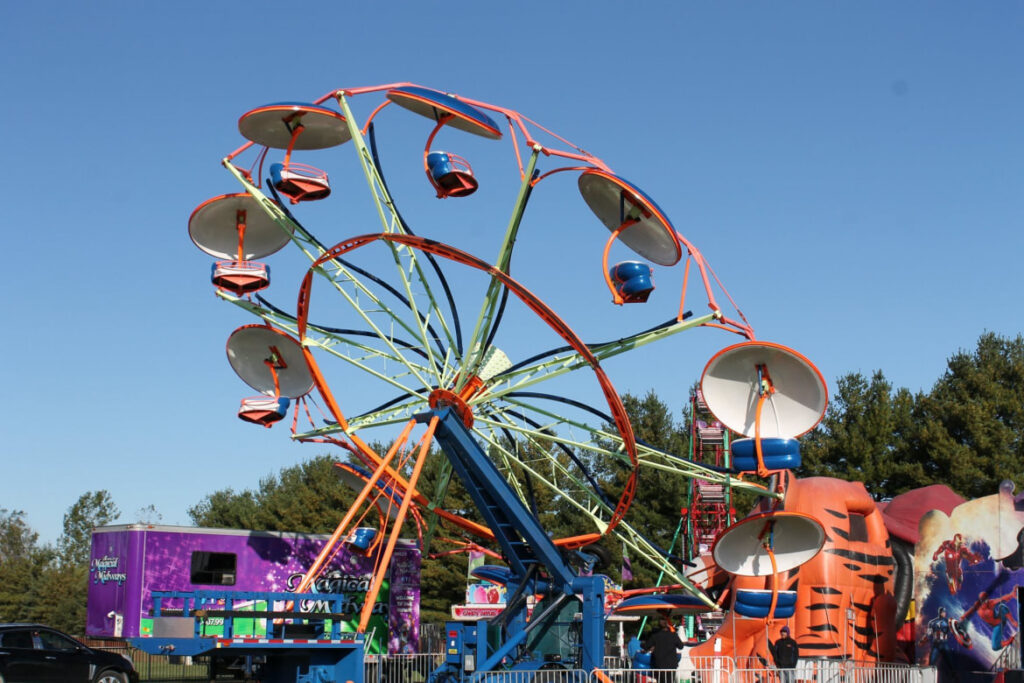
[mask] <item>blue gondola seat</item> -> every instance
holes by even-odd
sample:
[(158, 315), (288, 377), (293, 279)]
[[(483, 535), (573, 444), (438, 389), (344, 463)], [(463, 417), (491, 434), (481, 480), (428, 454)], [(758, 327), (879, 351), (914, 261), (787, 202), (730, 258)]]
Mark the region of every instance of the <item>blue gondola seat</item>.
[(641, 641), (636, 637), (632, 637), (627, 644), (627, 653), (634, 669), (651, 669), (651, 654), (643, 651)]
[[(762, 438), (761, 443), (763, 460), (766, 468), (771, 471), (794, 469), (800, 466), (801, 460), (799, 443), (796, 439), (782, 438)], [(755, 440), (750, 438), (736, 440), (731, 443), (732, 463), (732, 469), (734, 473), (757, 472), (757, 460)]]
[(319, 169), (304, 164), (292, 163), (287, 164), (275, 163), (270, 166), (270, 176), (271, 184), (282, 194), (289, 197), (291, 203), (296, 204), (301, 201), (309, 201), (323, 199), (330, 195), (331, 190), (327, 173)]
[(475, 192), (479, 185), (468, 162), (464, 159), (454, 154), (442, 151), (431, 151), (427, 156), (427, 166), (430, 177), (439, 198), (446, 197), (460, 197), (467, 196)]
[(345, 543), (357, 550), (365, 552), (370, 548), (377, 535), (377, 529), (366, 527), (361, 527), (353, 530), (345, 539)]
[[(739, 615), (754, 618), (768, 618), (772, 599), (772, 590), (741, 589), (737, 591), (734, 609)], [(797, 591), (778, 591), (775, 610), (772, 617), (782, 619), (792, 617), (795, 612)]]
[(638, 261), (626, 261), (617, 264), (610, 269), (609, 274), (618, 295), (624, 303), (642, 303), (646, 302), (650, 294), (655, 289), (652, 278), (652, 270), (650, 266)]

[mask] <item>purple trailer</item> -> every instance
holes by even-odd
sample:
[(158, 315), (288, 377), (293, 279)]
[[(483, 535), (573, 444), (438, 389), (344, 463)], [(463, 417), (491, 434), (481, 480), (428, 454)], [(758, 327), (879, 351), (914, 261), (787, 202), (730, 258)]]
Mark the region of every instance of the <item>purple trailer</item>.
[[(153, 591), (254, 591), (277, 592), (294, 591), (323, 546), (328, 536), (158, 525), (135, 524), (100, 527), (93, 530), (86, 634), (97, 637), (134, 638), (153, 637)], [(414, 541), (401, 540), (395, 549), (388, 577), (380, 591), (367, 634), (374, 633), (366, 642), (366, 654), (418, 652), (420, 552)], [(342, 622), (342, 631), (354, 631), (372, 578), (372, 559), (343, 544), (309, 595), (304, 595), (303, 610), (318, 611), (316, 593), (342, 593), (349, 597), (342, 612), (352, 618)], [(265, 610), (274, 606), (253, 604), (253, 609)], [(164, 614), (173, 604), (163, 601)], [(260, 629), (259, 620), (253, 620), (252, 628)], [(236, 634), (241, 622), (235, 621)]]

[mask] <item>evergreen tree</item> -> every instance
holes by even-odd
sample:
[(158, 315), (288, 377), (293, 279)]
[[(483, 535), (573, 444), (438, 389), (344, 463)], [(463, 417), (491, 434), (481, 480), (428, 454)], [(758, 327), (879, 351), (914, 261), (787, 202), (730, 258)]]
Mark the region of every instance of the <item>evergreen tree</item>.
[(52, 563), (37, 577), (38, 589), (30, 608), (31, 620), (45, 624), (74, 635), (81, 635), (85, 633), (88, 590), (89, 572), (87, 564)]
[(965, 497), (977, 497), (995, 493), (1003, 480), (1012, 480), (1019, 489), (1024, 483), (1022, 468), (1024, 461), (1024, 337), (1007, 338), (986, 332), (979, 339), (974, 352), (960, 350), (949, 359), (947, 369), (928, 394), (920, 399), (914, 414), (915, 427), (908, 440), (905, 457), (921, 464), (923, 474), (918, 483), (945, 483)]
[(926, 477), (920, 461), (906, 458), (906, 438), (913, 425), (913, 411), (917, 399), (906, 389), (894, 389), (879, 369), (869, 380), (857, 372), (838, 378), (836, 390), (820, 426), (801, 439), (802, 466), (798, 472), (800, 476), (826, 476), (867, 483), (869, 492), (879, 499), (916, 487)]
[[(657, 547), (680, 556), (685, 556), (683, 532), (680, 526), (682, 509), (687, 505), (689, 479), (666, 470), (643, 466), (639, 472), (636, 490), (632, 504), (626, 516), (627, 521)], [(630, 419), (637, 442), (682, 457), (689, 456), (689, 435), (686, 422), (677, 420), (668, 406), (652, 390), (641, 398), (627, 393), (622, 396), (623, 404)], [(618, 459), (606, 459), (598, 462), (597, 470), (609, 493), (618, 496), (629, 474), (628, 469)], [(632, 562), (633, 585), (642, 586), (654, 585), (657, 579), (656, 571), (639, 562)], [(605, 571), (616, 581), (620, 578), (622, 548), (620, 544), (605, 541), (612, 556), (612, 566)], [(605, 444), (605, 448), (612, 448), (612, 444)]]
[[(38, 616), (38, 606), (44, 601), (43, 582), (41, 578), (54, 567), (55, 553), (50, 546), (38, 546), (38, 535), (25, 522), (23, 511), (11, 511), (0, 508), (0, 622), (14, 622), (35, 621)], [(79, 590), (80, 600), (84, 603), (85, 595)]]
[(229, 488), (211, 493), (189, 510), (190, 517), (196, 525), (206, 527), (234, 528), (264, 531), (287, 531), (301, 533), (332, 533), (355, 499), (355, 492), (342, 481), (334, 465), (335, 459), (328, 455), (320, 455), (297, 465), (287, 467), (262, 479), (257, 489), (237, 492)]
[[(444, 540), (484, 542), (435, 518), (435, 532), (428, 547), (424, 549), (425, 556), (421, 568), (421, 596), (420, 611), (421, 621), (425, 623), (441, 623), (451, 619), (450, 605), (463, 602), (467, 581), (468, 558), (464, 552), (450, 553), (460, 547)], [(450, 472), (445, 454), (433, 449), (425, 465), (418, 490), (437, 505), (452, 513), (480, 522), (480, 516), (459, 478)], [(429, 511), (422, 510), (424, 520), (429, 526), (431, 518)], [(441, 480), (447, 484), (439, 486)]]

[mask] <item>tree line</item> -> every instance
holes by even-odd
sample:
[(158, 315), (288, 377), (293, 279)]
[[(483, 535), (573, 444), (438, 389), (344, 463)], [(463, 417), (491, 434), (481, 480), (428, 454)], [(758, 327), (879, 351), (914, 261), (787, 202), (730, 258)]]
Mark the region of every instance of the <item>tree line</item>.
[[(1003, 479), (1024, 485), (1024, 338), (984, 333), (973, 350), (960, 350), (948, 359), (947, 368), (928, 392), (893, 387), (880, 369), (869, 376), (853, 372), (838, 379), (822, 424), (801, 439), (802, 460), (798, 476), (829, 476), (863, 482), (878, 500), (921, 486), (942, 482), (967, 498), (995, 493)], [(41, 621), (75, 634), (84, 632), (90, 529), (116, 520), (120, 514), (107, 491), (85, 493), (65, 514), (63, 533), (55, 546), (41, 545), (20, 511), (0, 510), (0, 621)], [(322, 454), (264, 477), (257, 488), (238, 491), (228, 488), (209, 493), (188, 511), (196, 526), (319, 533), (333, 532), (356, 495), (335, 473), (336, 454)], [(681, 510), (686, 505), (689, 482), (683, 478), (641, 471), (633, 504), (626, 518), (659, 547), (680, 549)], [(670, 408), (652, 391), (643, 397), (624, 395), (623, 400), (638, 439), (652, 446), (678, 454), (690, 453), (691, 406)], [(443, 621), (448, 617), (450, 603), (461, 602), (466, 583), (467, 559), (465, 553), (443, 554), (450, 547), (437, 539), (429, 549), (440, 556), (424, 561), (421, 579), (421, 615), (424, 621)], [(475, 508), (455, 477), (445, 486), (448, 476), (444, 455), (435, 452), (428, 460), (419, 488), (426, 493), (446, 488), (445, 508), (479, 522)], [(550, 491), (537, 489), (534, 502), (541, 524), (555, 537), (577, 532), (569, 504)], [(619, 466), (594, 461), (594, 473), (604, 487), (615, 491), (625, 475)], [(658, 579), (655, 571), (635, 564), (626, 588), (651, 585)], [(606, 547), (612, 563), (602, 571), (618, 582), (623, 559), (621, 547)], [(741, 516), (753, 501), (738, 499), (736, 504)], [(455, 535), (441, 528), (435, 538)], [(416, 536), (411, 523), (404, 533)], [(151, 506), (143, 516), (157, 515)]]
[(74, 634), (83, 634), (85, 626), (91, 535), (92, 528), (113, 522), (121, 514), (107, 491), (86, 492), (69, 508), (63, 519), (63, 531), (55, 545), (38, 543), (38, 534), (27, 525), (23, 512), (0, 508), (0, 622), (40, 622)]
[(821, 425), (801, 440), (803, 463), (798, 476), (822, 475), (864, 482), (877, 501), (918, 487), (938, 483), (945, 484), (964, 497), (973, 498), (995, 493), (1003, 480), (1011, 480), (1020, 488), (1024, 480), (1024, 337), (1007, 338), (985, 332), (973, 351), (960, 350), (948, 359), (946, 370), (928, 392), (913, 393), (904, 388), (895, 389), (880, 370), (868, 378), (857, 372), (840, 377)]

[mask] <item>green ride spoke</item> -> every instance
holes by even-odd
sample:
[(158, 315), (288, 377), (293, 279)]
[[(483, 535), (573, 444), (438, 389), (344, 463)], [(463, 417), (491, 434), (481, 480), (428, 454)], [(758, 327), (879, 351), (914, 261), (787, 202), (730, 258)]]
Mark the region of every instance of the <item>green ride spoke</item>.
[[(357, 301), (343, 286), (346, 281), (360, 294), (368, 298), (378, 311), (386, 316), (419, 343), (431, 361), (430, 370), (436, 380), (432, 383), (420, 378), (424, 385), (441, 384), (445, 360), (439, 369), (432, 356), (437, 352), (433, 345), (433, 337), (427, 332), (415, 307), (415, 303), (410, 300), (410, 306), (419, 323), (415, 328), (396, 313), (396, 307), (389, 306), (379, 298), (372, 288), (337, 260), (333, 260), (315, 270), (326, 278), (373, 330), (383, 342), (388, 343), (389, 336), (377, 328)], [(225, 163), (229, 170), (233, 173), (249, 194), (256, 199), (272, 219), (291, 235), (293, 242), (297, 244), (311, 261), (316, 261), (325, 252), (301, 226), (288, 218), (280, 208), (240, 174), (234, 166)], [(316, 246), (313, 250), (305, 248), (306, 243)], [(396, 349), (392, 348), (397, 357), (402, 355)], [(436, 317), (443, 322), (444, 317), (440, 314)]]
[[(343, 94), (339, 93), (337, 99), (345, 117), (353, 143), (364, 171), (379, 216), (385, 232), (408, 234), (403, 225), (397, 211), (374, 162), (370, 151)], [(425, 340), (429, 338), (424, 322), (417, 308), (410, 278), (415, 274), (415, 279), (428, 299), (430, 309), (439, 313), (438, 318), (447, 339), (447, 347), (452, 348), (457, 347), (456, 341), (434, 295), (428, 279), (420, 265), (416, 250), (409, 247), (388, 242), (415, 318), (421, 329), (421, 339)], [(400, 254), (404, 254), (408, 260), (408, 273), (401, 261)], [(433, 354), (432, 349), (427, 348), (428, 354)]]
[(709, 607), (713, 607), (714, 603), (701, 589), (697, 588), (689, 578), (679, 569), (670, 563), (667, 558), (626, 522), (622, 521), (611, 533), (615, 536), (630, 549), (630, 559), (636, 558), (668, 576), (672, 582), (682, 585), (687, 592), (699, 598)]
[[(734, 481), (729, 474), (708, 469), (690, 460), (636, 443), (639, 464), (688, 477), (705, 479), (713, 482), (726, 484)], [(505, 402), (546, 417), (563, 425), (567, 425), (588, 433), (593, 438), (598, 438), (622, 444), (621, 436), (616, 433), (596, 428), (582, 422), (571, 420), (555, 413), (514, 398), (505, 397)], [(615, 458), (627, 465), (632, 465), (622, 449), (610, 450), (592, 444), (585, 444), (562, 439), (552, 436), (550, 438), (566, 445), (586, 449), (595, 453)], [(760, 491), (760, 487), (750, 484), (747, 488)], [(493, 407), (491, 411), (498, 412)]]
[(346, 430), (334, 423), (323, 427), (298, 434), (293, 438), (300, 439), (335, 434), (341, 432), (351, 435), (362, 429), (373, 428), (392, 425), (403, 425), (408, 422), (411, 416), (422, 409), (425, 399), (418, 405), (406, 405), (390, 408), (386, 410), (376, 411), (365, 416), (361, 416), (348, 420), (350, 429)]
[[(504, 373), (497, 377), (498, 383), (488, 391), (487, 398), (500, 398), (508, 393), (518, 391), (555, 377), (591, 366), (576, 351), (567, 351), (545, 360)], [(715, 313), (696, 318), (690, 318), (659, 330), (644, 332), (612, 342), (591, 347), (591, 351), (599, 361), (616, 356), (628, 351), (716, 319)]]
[[(497, 435), (490, 429), (487, 434), (478, 428), (474, 428), (475, 435), (500, 454), (505, 466), (505, 473), (515, 473), (516, 468), (533, 477), (551, 491), (556, 492), (563, 492), (564, 488), (549, 480), (549, 478), (525, 461), (519, 458), (501, 444), (501, 437)], [(523, 487), (524, 480), (517, 476), (509, 476), (508, 481), (515, 491), (520, 500), (529, 508), (529, 502)], [(574, 505), (586, 513), (588, 517), (592, 517), (589, 509), (579, 505), (577, 501), (573, 500)]]
[[(361, 369), (374, 373), (374, 371), (363, 364), (363, 361), (376, 359), (381, 361), (398, 363), (409, 369), (408, 375), (414, 374), (411, 370), (418, 370), (424, 373), (429, 372), (431, 368), (413, 363), (408, 357), (398, 354), (390, 354), (362, 342), (347, 338), (340, 334), (324, 330), (315, 325), (308, 325), (306, 329), (318, 332), (323, 338), (317, 339), (306, 336), (305, 345), (321, 348), (356, 365)], [(294, 317), (280, 314), (260, 306), (246, 299), (239, 298), (219, 290), (218, 295), (294, 336), (298, 336), (297, 324)], [(361, 351), (365, 354), (361, 358), (336, 351), (335, 346), (342, 346)], [(411, 393), (413, 389), (396, 382), (395, 387)], [(399, 377), (404, 376), (400, 374), (391, 377)]]
[[(487, 350), (484, 346), (485, 340), (489, 338), (495, 322), (495, 317), (504, 285), (496, 278), (492, 277), (487, 291), (469, 343), (466, 348), (470, 356), (465, 363), (466, 372), (461, 375), (455, 390), (460, 390), (471, 377), (477, 374), (477, 369)], [(541, 148), (534, 146), (521, 183), (520, 188), (499, 254), (495, 265), (500, 271), (508, 273), (512, 251), (530, 193), (531, 183)]]
[[(454, 469), (449, 458), (440, 458), (438, 476), (432, 501), (434, 501), (439, 505), (443, 505), (454, 473)], [(425, 555), (429, 555), (430, 547), (437, 530), (440, 520), (439, 516), (431, 511), (428, 517), (427, 528), (423, 534), (422, 551)]]
[[(509, 451), (503, 443), (504, 435), (496, 433), (491, 427), (486, 434), (475, 426), (473, 430), (477, 437), (481, 439), (488, 447), (488, 453), (493, 456), (498, 455), (506, 473), (514, 472), (513, 468), (520, 464), (520, 460), (517, 454)], [(513, 476), (505, 476), (507, 481), (517, 497), (525, 506), (530, 507), (527, 493), (523, 488), (524, 481), (519, 477)], [(518, 443), (512, 444), (518, 451)], [(503, 467), (499, 465), (499, 471)]]
[(488, 425), (491, 429), (502, 428), (514, 432), (536, 447), (538, 454), (546, 454), (543, 459), (544, 464), (550, 467), (553, 474), (557, 474), (572, 486), (556, 484), (548, 480), (553, 477), (541, 473), (521, 459), (516, 460), (515, 465), (522, 467), (538, 477), (554, 490), (563, 491), (569, 488), (582, 491), (610, 511), (612, 508), (607, 506), (592, 492), (592, 488), (589, 482), (574, 473), (556, 457), (552, 457), (544, 442), (572, 446), (578, 449), (592, 450), (586, 444), (570, 440), (546, 433), (539, 433), (536, 429), (522, 427), (515, 423), (499, 421), (491, 416), (478, 416), (477, 421)]

